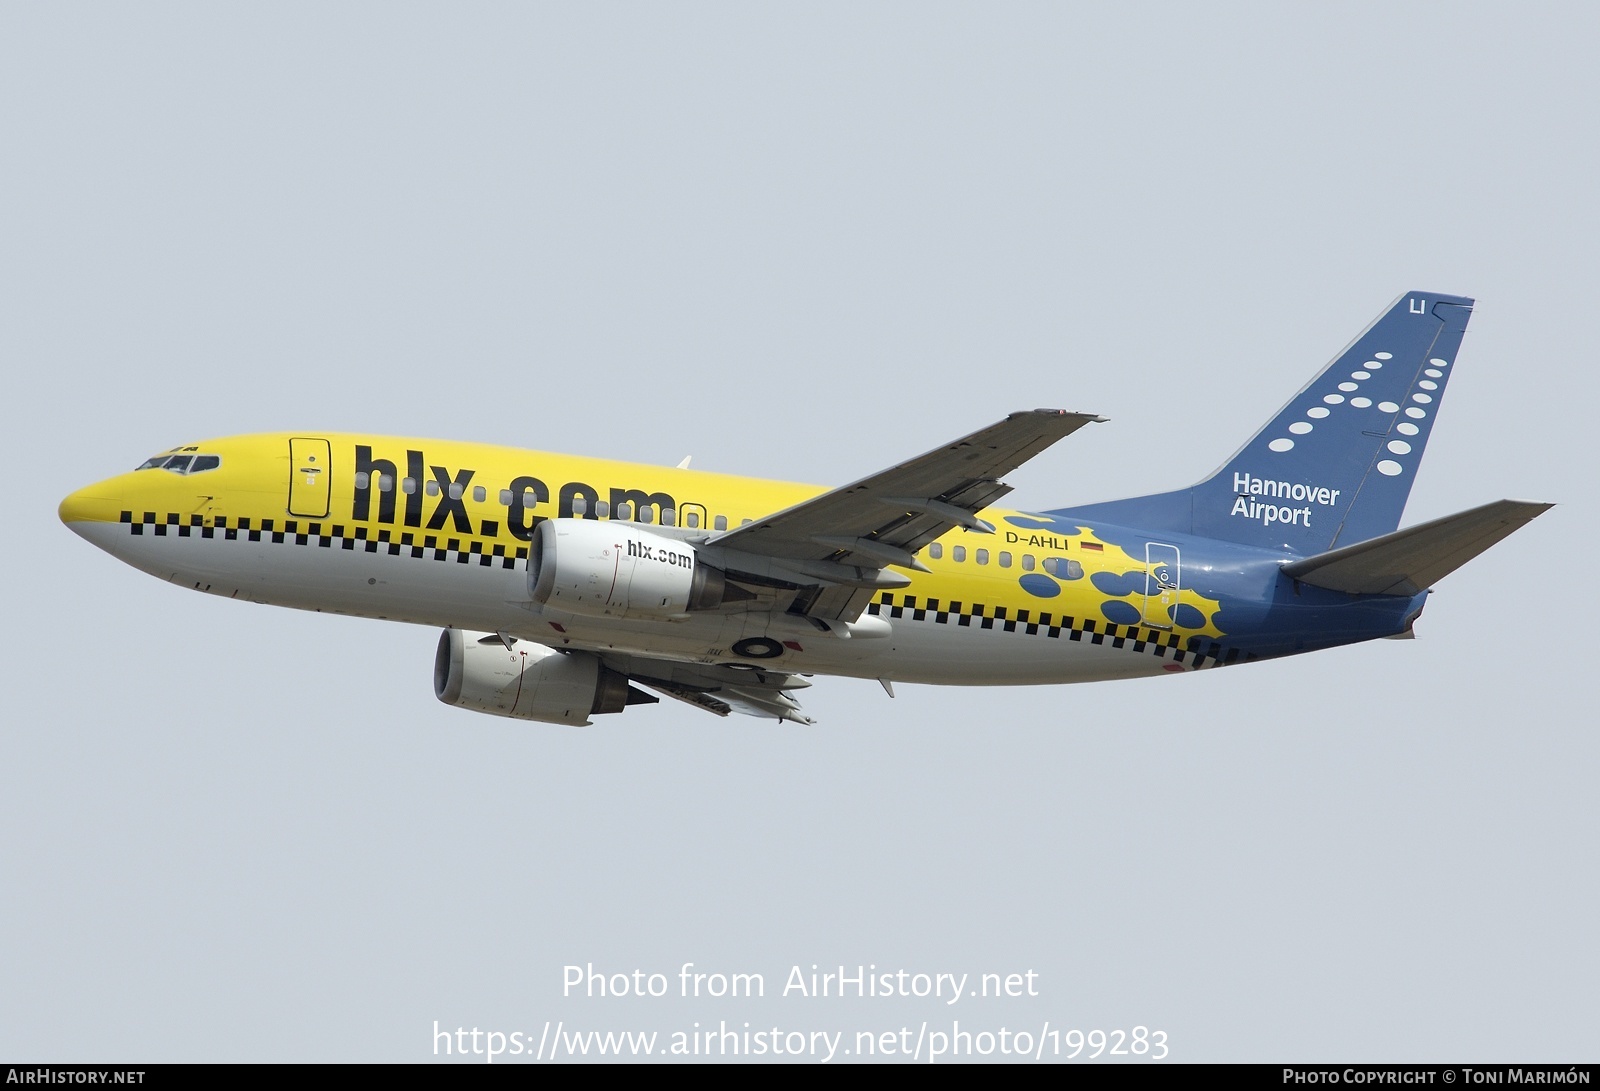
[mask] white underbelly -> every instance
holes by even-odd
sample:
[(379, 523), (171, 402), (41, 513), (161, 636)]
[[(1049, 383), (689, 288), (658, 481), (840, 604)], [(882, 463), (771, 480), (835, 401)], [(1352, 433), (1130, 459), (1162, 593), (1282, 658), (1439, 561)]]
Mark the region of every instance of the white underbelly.
[[(528, 598), (525, 562), (483, 555), (400, 547), (396, 556), (387, 544), (323, 537), (250, 540), (248, 532), (180, 535), (176, 526), (132, 536), (126, 523), (74, 527), (91, 541), (143, 571), (187, 588), (225, 597), (301, 609), (442, 627), (504, 632), (549, 645), (702, 663), (753, 663), (788, 673), (839, 675), (947, 685), (1028, 685), (1136, 677), (1188, 670), (1191, 664), (1173, 650), (1106, 633), (928, 612), (921, 617), (880, 615), (883, 635), (845, 638), (818, 630), (802, 619), (759, 611), (696, 614), (681, 622), (582, 617), (539, 607)], [(782, 649), (775, 655), (758, 659), (737, 655), (735, 645), (750, 639), (769, 639)]]

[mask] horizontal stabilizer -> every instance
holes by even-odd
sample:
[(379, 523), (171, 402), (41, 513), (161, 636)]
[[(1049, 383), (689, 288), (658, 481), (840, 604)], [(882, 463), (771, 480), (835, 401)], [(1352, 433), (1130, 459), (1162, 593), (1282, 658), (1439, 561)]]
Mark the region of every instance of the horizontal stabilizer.
[(1502, 500), (1311, 557), (1283, 567), (1284, 574), (1317, 587), (1357, 594), (1413, 595), (1437, 582), (1553, 506), (1547, 503)]

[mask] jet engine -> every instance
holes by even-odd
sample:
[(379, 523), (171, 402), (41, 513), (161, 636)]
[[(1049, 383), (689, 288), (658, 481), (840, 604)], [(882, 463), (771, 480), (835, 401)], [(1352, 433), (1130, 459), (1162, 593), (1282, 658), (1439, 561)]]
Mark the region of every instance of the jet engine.
[(540, 522), (530, 545), (529, 594), (536, 603), (584, 615), (682, 621), (691, 611), (715, 608), (730, 591), (723, 572), (700, 561), (692, 545), (624, 522), (562, 518)]
[(532, 642), (512, 640), (510, 648), (498, 635), (450, 629), (442, 632), (436, 653), (434, 684), (436, 695), (441, 702), (475, 711), (522, 719), (587, 727), (590, 714), (616, 713), (631, 703), (654, 703), (657, 699), (629, 686), (627, 677), (604, 666), (597, 655), (584, 652), (562, 652)]

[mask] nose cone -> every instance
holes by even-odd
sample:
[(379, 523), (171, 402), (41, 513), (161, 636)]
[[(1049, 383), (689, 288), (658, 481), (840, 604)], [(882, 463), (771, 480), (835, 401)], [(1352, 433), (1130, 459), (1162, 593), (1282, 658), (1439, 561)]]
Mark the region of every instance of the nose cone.
[(122, 507), (119, 497), (118, 479), (110, 479), (79, 490), (66, 497), (60, 504), (58, 510), (59, 517), (66, 526), (82, 536), (88, 537), (89, 531), (95, 526), (119, 522)]

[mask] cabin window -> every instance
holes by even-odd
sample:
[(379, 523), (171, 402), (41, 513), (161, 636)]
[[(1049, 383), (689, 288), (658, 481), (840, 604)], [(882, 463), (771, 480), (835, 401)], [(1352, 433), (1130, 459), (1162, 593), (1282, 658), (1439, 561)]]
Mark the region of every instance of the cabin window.
[(632, 516), (632, 507), (630, 502), (619, 502), (614, 509), (614, 517), (623, 520), (630, 520)]
[(967, 551), (965, 546), (957, 545), (952, 547), (952, 558), (956, 563), (965, 562)]
[(1011, 568), (1013, 559), (1012, 554), (1008, 551), (1001, 551), (998, 555), (999, 566), (1003, 568)]
[(639, 506), (637, 518), (638, 521), (646, 524), (654, 522), (655, 507), (649, 504), (644, 504)]
[(513, 494), (511, 490), (507, 489), (501, 489), (499, 495), (499, 501), (501, 505), (509, 507), (513, 500)]
[(408, 495), (415, 494), (417, 488), (417, 484), (414, 478), (407, 476), (401, 480), (401, 491)]
[(473, 500), (478, 503), (483, 503), (486, 499), (486, 489), (480, 485), (473, 488)]
[(975, 549), (975, 562), (979, 565), (987, 565), (989, 562), (989, 551), (983, 548)]
[(370, 484), (370, 474), (366, 471), (358, 471), (354, 476), (354, 487), (358, 490), (365, 490), (369, 488)]
[(726, 531), (728, 526), (727, 516), (721, 515), (717, 515), (714, 520), (714, 529), (717, 531)]
[(686, 526), (692, 529), (697, 529), (699, 526), (699, 517), (698, 513), (692, 511), (685, 514)]
[(930, 558), (936, 560), (941, 559), (943, 554), (943, 549), (942, 544), (936, 542), (929, 545), (928, 552)]
[(438, 496), (440, 491), (437, 480), (428, 480), (425, 484), (425, 494), (431, 497)]
[(576, 517), (583, 517), (586, 513), (588, 509), (588, 503), (586, 498), (580, 497), (576, 497), (572, 502), (572, 514)]
[(1025, 553), (1022, 557), (1022, 570), (1032, 572), (1035, 568), (1035, 559), (1033, 555)]
[(671, 527), (676, 525), (676, 513), (675, 509), (668, 507), (661, 510), (661, 524), (665, 526)]
[(380, 492), (391, 492), (394, 490), (395, 482), (394, 476), (390, 474), (379, 474), (378, 479), (378, 488)]
[(750, 524), (754, 520), (747, 518), (741, 520), (740, 527), (745, 526)]
[(456, 483), (452, 483), (449, 487), (449, 495), (452, 500), (459, 500), (463, 497), (465, 490), (464, 484)]
[(1084, 574), (1081, 563), (1071, 559), (1058, 557), (1045, 558), (1043, 563), (1044, 571), (1060, 579), (1069, 580), (1081, 579)]
[(598, 500), (595, 507), (598, 518), (608, 518), (610, 515), (610, 506), (608, 501), (602, 500)]

